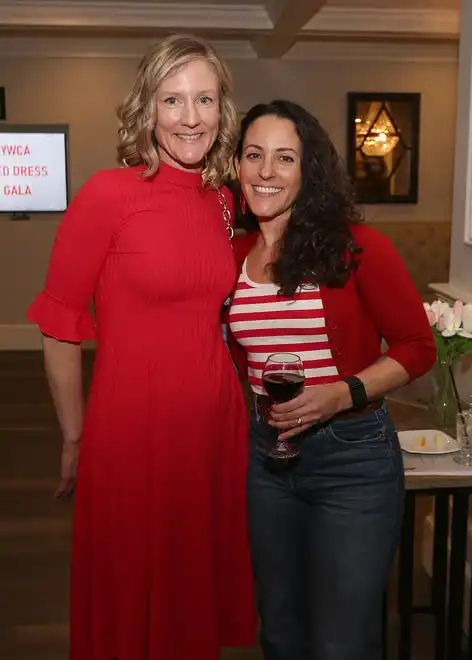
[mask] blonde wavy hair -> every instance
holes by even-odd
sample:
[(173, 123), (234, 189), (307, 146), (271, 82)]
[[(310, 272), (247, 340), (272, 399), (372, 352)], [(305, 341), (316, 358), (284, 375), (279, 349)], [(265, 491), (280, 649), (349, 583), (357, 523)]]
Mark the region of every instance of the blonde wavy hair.
[(146, 53), (139, 65), (133, 88), (117, 110), (119, 122), (118, 162), (126, 166), (146, 165), (147, 169), (143, 173), (143, 177), (149, 178), (155, 175), (159, 168), (159, 156), (154, 135), (157, 113), (156, 91), (165, 78), (192, 60), (203, 59), (214, 67), (219, 80), (220, 94), (219, 102), (220, 110), (219, 130), (215, 142), (206, 157), (202, 177), (202, 184), (217, 188), (231, 175), (233, 155), (237, 134), (237, 114), (233, 94), (232, 79), (228, 68), (206, 41), (193, 36), (176, 34), (160, 40)]

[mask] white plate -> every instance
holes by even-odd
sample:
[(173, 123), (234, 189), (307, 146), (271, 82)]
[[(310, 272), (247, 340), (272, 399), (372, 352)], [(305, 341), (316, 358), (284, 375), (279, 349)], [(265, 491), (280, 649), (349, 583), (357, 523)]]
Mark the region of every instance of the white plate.
[(444, 454), (453, 453), (459, 451), (457, 440), (439, 430), (427, 430), (403, 431), (398, 433), (401, 448), (406, 452), (416, 454)]

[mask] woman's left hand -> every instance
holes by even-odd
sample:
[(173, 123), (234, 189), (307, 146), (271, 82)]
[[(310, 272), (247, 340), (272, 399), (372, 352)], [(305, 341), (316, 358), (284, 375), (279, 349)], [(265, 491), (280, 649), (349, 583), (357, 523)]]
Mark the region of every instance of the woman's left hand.
[(351, 399), (348, 385), (343, 381), (339, 382), (309, 387), (296, 397), (288, 402), (272, 405), (270, 409), (269, 424), (283, 432), (280, 435), (280, 439), (285, 440), (304, 432), (311, 426), (316, 423), (324, 422), (340, 412), (347, 409), (351, 406)]

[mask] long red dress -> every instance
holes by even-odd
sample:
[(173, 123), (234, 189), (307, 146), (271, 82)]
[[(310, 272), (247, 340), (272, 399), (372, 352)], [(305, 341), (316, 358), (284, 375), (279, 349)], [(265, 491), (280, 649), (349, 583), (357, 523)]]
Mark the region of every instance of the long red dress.
[[(59, 228), (44, 289), (27, 312), (29, 320), (38, 324), (42, 332), (60, 340), (77, 341), (97, 337), (95, 370), (84, 423), (75, 505), (72, 563), (71, 630), (71, 660), (215, 660), (221, 646), (243, 646), (253, 644), (254, 617), (251, 569), (247, 541), (245, 505), (245, 478), (247, 458), (247, 420), (242, 392), (220, 329), (220, 307), (235, 283), (236, 271), (216, 192), (201, 189), (200, 176), (164, 165), (151, 182), (139, 177), (140, 168), (105, 170), (93, 176), (75, 196)], [(88, 310), (93, 297), (96, 327)]]

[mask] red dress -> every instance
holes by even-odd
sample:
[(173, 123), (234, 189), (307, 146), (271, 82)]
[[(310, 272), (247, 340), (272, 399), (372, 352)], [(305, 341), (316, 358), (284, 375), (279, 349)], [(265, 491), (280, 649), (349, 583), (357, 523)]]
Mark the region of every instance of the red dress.
[[(216, 660), (219, 647), (252, 645), (255, 619), (246, 526), (245, 491), (248, 428), (243, 394), (220, 330), (220, 308), (236, 281), (236, 271), (216, 192), (200, 188), (200, 176), (164, 165), (151, 182), (139, 178), (140, 168), (102, 171), (92, 177), (74, 198), (60, 226), (53, 251), (45, 288), (28, 311), (28, 318), (46, 334), (72, 343), (96, 337), (97, 347), (94, 375), (84, 423), (75, 505), (72, 563), (71, 625), (71, 660)], [(93, 297), (96, 327), (88, 310)]]

